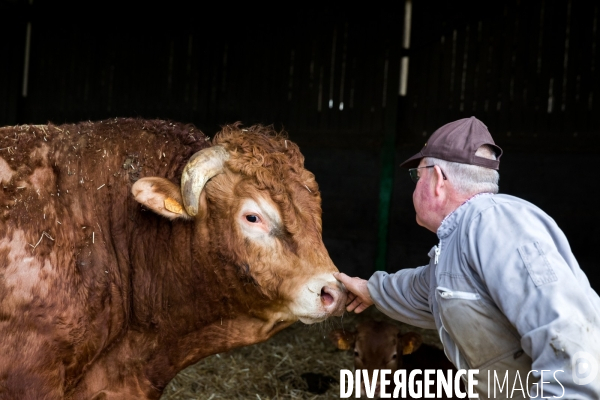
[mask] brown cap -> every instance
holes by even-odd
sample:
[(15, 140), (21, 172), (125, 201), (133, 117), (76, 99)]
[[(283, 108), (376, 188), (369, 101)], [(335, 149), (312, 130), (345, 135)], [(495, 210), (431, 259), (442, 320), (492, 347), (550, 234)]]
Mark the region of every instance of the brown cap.
[[(481, 121), (474, 117), (470, 117), (451, 122), (437, 129), (430, 137), (421, 151), (412, 157), (400, 164), (401, 167), (412, 168), (417, 167), (423, 157), (432, 157), (447, 161), (475, 165), (497, 170), (499, 169), (499, 160), (502, 154), (501, 148), (496, 145), (491, 135), (486, 126)], [(497, 160), (493, 160), (477, 156), (474, 154), (481, 145), (490, 145), (496, 153)]]

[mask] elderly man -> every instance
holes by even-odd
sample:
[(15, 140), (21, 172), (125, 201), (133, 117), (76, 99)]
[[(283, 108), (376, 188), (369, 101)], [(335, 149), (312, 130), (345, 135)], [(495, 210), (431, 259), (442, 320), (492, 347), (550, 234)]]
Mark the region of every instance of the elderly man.
[[(440, 242), (429, 251), (429, 265), (411, 269), (403, 269), (393, 274), (378, 271), (367, 281), (340, 273), (335, 276), (351, 291), (346, 310), (358, 313), (373, 304), (389, 317), (417, 326), (437, 330), (446, 354), (458, 369), (479, 369), (477, 389), (480, 398), (507, 398), (552, 397), (574, 399), (600, 399), (600, 299), (578, 264), (563, 233), (553, 219), (536, 206), (522, 199), (498, 193), (499, 161), (502, 151), (494, 142), (486, 126), (474, 116), (446, 124), (433, 133), (421, 151), (400, 165), (408, 168), (415, 185), (413, 197), (417, 223), (437, 234)], [(501, 391), (499, 386), (507, 376), (506, 384)]]

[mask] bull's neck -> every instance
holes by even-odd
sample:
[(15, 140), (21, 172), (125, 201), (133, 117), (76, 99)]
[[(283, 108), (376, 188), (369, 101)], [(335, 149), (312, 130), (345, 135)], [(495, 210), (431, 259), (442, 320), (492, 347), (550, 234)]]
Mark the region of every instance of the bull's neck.
[(240, 315), (235, 319), (216, 322), (174, 340), (161, 343), (160, 349), (151, 359), (144, 372), (145, 377), (151, 382), (153, 386), (161, 390), (173, 379), (178, 372), (208, 356), (220, 353), (244, 346), (263, 342), (291, 324), (292, 322), (279, 323), (268, 323), (256, 318)]
[(189, 318), (181, 318), (191, 308), (195, 307), (202, 294), (201, 287), (207, 283), (201, 283), (207, 279), (198, 260), (194, 259), (194, 224), (188, 221), (171, 221), (146, 211), (136, 216), (133, 227), (129, 236), (131, 244), (130, 249), (131, 286), (132, 290), (131, 305), (133, 313), (131, 323), (141, 329), (147, 328), (155, 330), (161, 326), (170, 326), (175, 330), (179, 324), (190, 324)]
[(171, 222), (162, 219), (154, 221), (146, 215), (142, 222), (137, 224), (131, 251), (132, 281), (132, 327), (154, 336), (156, 348), (147, 367), (146, 376), (159, 388), (166, 384), (182, 369), (208, 356), (235, 348), (264, 341), (293, 322), (282, 318), (269, 309), (270, 303), (253, 283), (243, 279), (238, 267), (225, 261), (227, 257), (215, 250), (217, 244), (211, 243), (205, 229), (190, 222)]

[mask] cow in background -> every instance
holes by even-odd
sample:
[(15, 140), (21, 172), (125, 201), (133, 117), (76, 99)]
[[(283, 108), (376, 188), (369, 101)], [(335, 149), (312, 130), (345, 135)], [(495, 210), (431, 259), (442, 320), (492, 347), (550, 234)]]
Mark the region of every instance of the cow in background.
[(0, 399), (158, 399), (168, 382), (181, 370), (207, 356), (243, 346), (261, 342), (298, 320), (310, 324), (344, 313), (346, 293), (332, 275), (337, 270), (322, 243), (321, 198), (314, 175), (304, 168), (304, 159), (297, 145), (270, 127), (259, 125), (244, 128), (238, 123), (226, 126), (211, 140), (193, 126), (162, 120), (115, 119), (64, 125), (28, 125), (0, 128)]
[[(373, 378), (373, 370), (391, 369), (392, 375), (387, 377), (392, 381), (385, 392), (392, 395), (394, 390), (393, 379), (393, 372), (405, 368), (407, 380), (410, 372), (416, 369), (423, 371), (427, 369), (444, 370), (442, 371), (452, 370), (452, 378), (456, 373), (456, 369), (446, 356), (443, 351), (431, 345), (423, 344), (421, 335), (415, 332), (410, 332), (402, 334), (399, 327), (388, 322), (370, 319), (357, 324), (355, 330), (336, 329), (329, 332), (329, 340), (340, 350), (354, 351), (354, 368), (368, 371), (369, 376)], [(380, 390), (378, 378), (374, 394), (379, 397)], [(433, 385), (429, 388), (431, 393), (436, 393), (437, 385)], [(362, 381), (362, 395), (365, 395), (365, 385)], [(454, 399), (443, 395), (442, 399)], [(464, 387), (461, 382), (461, 389), (464, 393)], [(419, 379), (422, 383), (422, 373)]]

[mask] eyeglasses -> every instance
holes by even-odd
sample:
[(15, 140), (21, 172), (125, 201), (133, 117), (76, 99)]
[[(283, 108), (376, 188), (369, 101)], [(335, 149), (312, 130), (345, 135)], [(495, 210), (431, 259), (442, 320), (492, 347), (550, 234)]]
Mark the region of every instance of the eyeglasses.
[[(429, 165), (431, 166), (426, 166), (414, 168), (409, 169), (409, 174), (411, 178), (414, 183), (417, 183), (420, 178), (420, 176), (418, 174), (418, 169), (425, 168), (432, 168), (436, 166), (434, 165)], [(444, 180), (447, 180), (447, 178), (442, 170), (440, 169), (441, 172)]]

